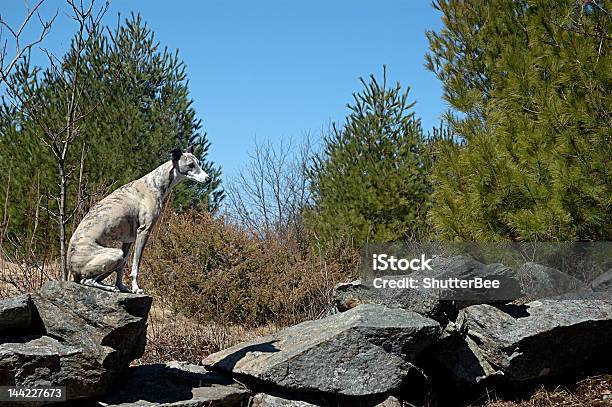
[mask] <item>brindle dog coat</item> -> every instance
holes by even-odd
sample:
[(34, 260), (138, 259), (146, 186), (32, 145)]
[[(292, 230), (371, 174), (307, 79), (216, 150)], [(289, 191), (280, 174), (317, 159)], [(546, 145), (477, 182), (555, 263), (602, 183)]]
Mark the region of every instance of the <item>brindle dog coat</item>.
[[(199, 182), (205, 182), (210, 177), (201, 168), (197, 159), (189, 148), (184, 153), (177, 149), (172, 152), (172, 159), (141, 178), (119, 188), (93, 206), (80, 223), (71, 238), (68, 249), (68, 265), (76, 282), (110, 291), (130, 291), (122, 282), (123, 272), (131, 245), (135, 244), (131, 271), (130, 275), (132, 283), (131, 291), (136, 294), (144, 291), (138, 287), (137, 280), (142, 253), (150, 232), (160, 214), (163, 202), (172, 187), (184, 179), (189, 179)], [(101, 282), (113, 272), (117, 273), (114, 287)]]

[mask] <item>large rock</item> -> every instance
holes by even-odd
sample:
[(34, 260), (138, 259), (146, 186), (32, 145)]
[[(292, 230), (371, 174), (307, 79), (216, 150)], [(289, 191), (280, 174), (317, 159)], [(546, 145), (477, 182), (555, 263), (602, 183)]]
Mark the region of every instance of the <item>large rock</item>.
[(166, 364), (145, 365), (130, 367), (126, 373), (118, 380), (118, 385), (113, 387), (109, 394), (91, 405), (100, 406), (155, 406), (160, 405), (182, 407), (223, 407), (246, 406), (250, 396), (250, 391), (240, 384), (227, 377), (214, 372), (207, 371), (204, 367), (178, 362), (171, 362)]
[(37, 315), (31, 329), (44, 332), (42, 336), (20, 336), (14, 335), (2, 338), (0, 345), (0, 382), (7, 385), (30, 386), (54, 385), (66, 386), (68, 400), (104, 394), (114, 380), (129, 366), (130, 362), (143, 354), (146, 338), (146, 321), (152, 300), (149, 296), (108, 292), (70, 282), (49, 282), (32, 296)]
[(535, 301), (523, 306), (506, 306), (504, 310), (488, 305), (471, 306), (461, 311), (456, 324), (447, 326), (447, 332), (454, 330), (432, 350), (432, 354), (446, 367), (456, 380), (475, 385), (484, 381), (520, 383), (559, 376), (578, 370), (583, 370), (612, 363), (612, 355), (610, 351), (610, 339), (612, 335), (612, 300), (592, 299), (561, 300), (551, 299)]
[[(440, 322), (445, 322), (456, 317), (458, 310), (457, 304), (452, 301), (446, 301), (441, 298), (442, 294), (439, 290), (435, 290), (418, 288), (403, 289), (375, 288), (371, 285), (363, 284), (360, 279), (349, 283), (340, 283), (335, 286), (333, 295), (336, 308), (342, 312), (349, 310), (361, 304), (374, 304), (383, 305), (390, 308), (399, 308), (416, 312), (422, 315)], [(399, 279), (405, 276), (386, 276), (386, 278), (395, 279)]]
[(537, 299), (559, 295), (581, 288), (584, 284), (576, 278), (570, 275), (553, 268), (530, 262), (522, 265), (516, 273), (520, 281), (522, 289), (525, 295), (533, 299)]
[[(359, 280), (349, 283), (337, 285), (334, 290), (334, 302), (338, 310), (344, 311), (360, 304), (379, 304), (394, 308), (400, 308), (412, 311), (444, 323), (455, 319), (459, 309), (476, 304), (491, 304), (508, 302), (522, 296), (520, 283), (512, 269), (499, 263), (486, 265), (470, 258), (463, 256), (435, 257), (431, 264), (433, 270), (429, 272), (417, 272), (406, 275), (392, 276), (384, 276), (385, 279), (398, 281), (406, 277), (410, 277), (418, 281), (415, 288), (374, 288), (372, 283)], [(434, 278), (438, 280), (446, 280), (451, 279), (468, 280), (478, 278), (485, 280), (496, 280), (500, 282), (500, 289), (472, 289), (430, 288), (425, 286), (424, 278)]]
[(471, 280), (479, 278), (485, 281), (495, 281), (499, 283), (499, 288), (459, 288), (443, 290), (442, 299), (451, 299), (458, 303), (459, 309), (472, 305), (505, 303), (520, 298), (523, 294), (520, 284), (515, 272), (510, 268), (500, 263), (484, 264), (466, 256), (453, 256), (451, 257), (435, 257), (432, 262), (433, 271), (436, 279), (443, 280), (456, 278), (460, 280)]
[(258, 386), (269, 386), (297, 392), (324, 393), (341, 396), (366, 396), (386, 394), (397, 390), (413, 367), (410, 363), (414, 356), (437, 338), (440, 327), (438, 323), (413, 312), (367, 304), (348, 311), (318, 320), (304, 322), (269, 336), (230, 348), (209, 356), (202, 362), (213, 369), (231, 373), (256, 382)]
[(98, 379), (102, 374), (104, 369), (98, 361), (78, 346), (65, 344), (53, 338), (46, 336), (38, 336), (21, 343), (17, 342), (4, 343), (0, 345), (0, 384), (7, 385), (34, 386), (57, 385), (66, 386), (71, 389), (78, 388), (80, 393), (86, 394), (96, 389)]
[(31, 328), (33, 309), (32, 302), (30, 296), (26, 294), (8, 299), (0, 300), (0, 336), (8, 335), (26, 331)]
[(150, 296), (125, 293), (112, 293), (70, 282), (50, 282), (32, 296), (34, 302), (47, 334), (70, 344), (75, 344), (95, 352), (102, 358), (106, 367), (112, 369), (127, 367), (131, 361), (143, 355), (146, 338), (146, 323), (152, 300)]

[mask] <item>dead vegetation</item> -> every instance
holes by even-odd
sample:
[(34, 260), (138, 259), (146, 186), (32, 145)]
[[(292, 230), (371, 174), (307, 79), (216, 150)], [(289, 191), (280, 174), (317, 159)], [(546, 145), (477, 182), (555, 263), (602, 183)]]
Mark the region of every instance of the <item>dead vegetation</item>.
[(243, 326), (248, 328), (269, 325), (287, 326), (320, 316), (330, 305), (333, 288), (336, 283), (349, 279), (356, 271), (357, 255), (353, 251), (341, 250), (333, 257), (311, 248), (302, 251), (299, 244), (288, 245), (271, 238), (263, 240), (209, 214), (194, 211), (182, 214), (169, 214), (163, 218), (144, 255), (143, 280), (146, 291), (164, 299), (169, 308), (198, 322)]
[(612, 375), (608, 374), (589, 377), (578, 382), (574, 385), (551, 388), (541, 387), (523, 400), (508, 401), (489, 396), (489, 400), (482, 404), (475, 404), (472, 406), (501, 407), (607, 407), (612, 406)]
[(193, 320), (155, 303), (149, 315), (147, 335), (147, 347), (144, 355), (136, 364), (161, 363), (177, 360), (186, 361), (195, 364), (200, 364), (201, 360), (210, 354), (254, 338), (272, 333), (278, 330), (277, 326), (269, 325), (248, 329), (238, 325), (230, 325), (212, 322), (204, 323), (198, 323)]

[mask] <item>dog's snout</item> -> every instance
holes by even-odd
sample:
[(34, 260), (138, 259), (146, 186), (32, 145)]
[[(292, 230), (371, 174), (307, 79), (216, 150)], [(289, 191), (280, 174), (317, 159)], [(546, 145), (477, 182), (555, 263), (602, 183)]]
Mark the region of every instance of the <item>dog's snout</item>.
[(203, 170), (199, 175), (198, 173), (197, 181), (204, 183), (210, 180), (210, 176), (205, 172)]

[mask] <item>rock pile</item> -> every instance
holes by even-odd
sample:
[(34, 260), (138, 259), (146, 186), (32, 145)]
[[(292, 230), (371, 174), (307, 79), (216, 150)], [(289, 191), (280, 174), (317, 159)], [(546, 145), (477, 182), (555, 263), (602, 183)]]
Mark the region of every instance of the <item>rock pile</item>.
[[(374, 288), (372, 284), (359, 281), (336, 286), (334, 297), (338, 313), (316, 321), (308, 321), (254, 341), (242, 344), (209, 356), (203, 362), (209, 369), (230, 374), (258, 393), (252, 405), (275, 406), (344, 405), (348, 406), (401, 405), (398, 400), (417, 401), (427, 388), (444, 389), (446, 384), (453, 384), (465, 391), (491, 386), (522, 386), (557, 378), (572, 372), (584, 372), (595, 368), (612, 366), (612, 355), (609, 351), (612, 335), (612, 292), (605, 275), (588, 285), (555, 269), (532, 263), (525, 263), (517, 273), (500, 264), (486, 265), (461, 256), (437, 259), (433, 274), (438, 278), (456, 277), (468, 279), (476, 276), (504, 281), (504, 291), (495, 295), (477, 291), (460, 294), (447, 289), (438, 290), (417, 288), (400, 289)], [(541, 298), (525, 303), (511, 301), (524, 296)]]
[[(437, 258), (436, 277), (477, 277), (505, 280), (505, 293), (492, 297), (476, 290), (461, 298), (452, 290), (380, 289), (359, 281), (337, 286), (334, 294), (337, 312), (322, 319), (307, 321), (261, 338), (229, 348), (209, 356), (198, 366), (178, 362), (128, 367), (131, 361), (141, 356), (145, 347), (147, 317), (152, 298), (142, 295), (110, 293), (70, 283), (50, 283), (36, 293), (0, 302), (0, 385), (40, 386), (53, 384), (66, 386), (69, 400), (80, 399), (79, 405), (129, 406), (133, 405), (290, 407), (327, 406), (364, 406), (399, 407), (403, 401), (417, 402), (424, 393), (451, 383), (464, 391), (493, 386), (520, 386), (557, 378), (571, 372), (586, 372), (595, 368), (612, 366), (612, 354), (609, 350), (612, 336), (612, 274), (606, 272), (588, 285), (549, 267), (526, 262), (516, 273), (501, 264), (484, 265), (466, 257)], [(526, 301), (510, 301), (526, 295)]]
[(152, 299), (145, 295), (114, 294), (68, 282), (49, 282), (40, 290), (31, 295), (25, 295), (0, 302), (0, 385), (21, 386), (31, 387), (48, 385), (65, 386), (68, 399), (77, 399), (104, 394), (117, 376), (127, 368), (130, 362), (143, 354), (146, 340), (146, 322)]

